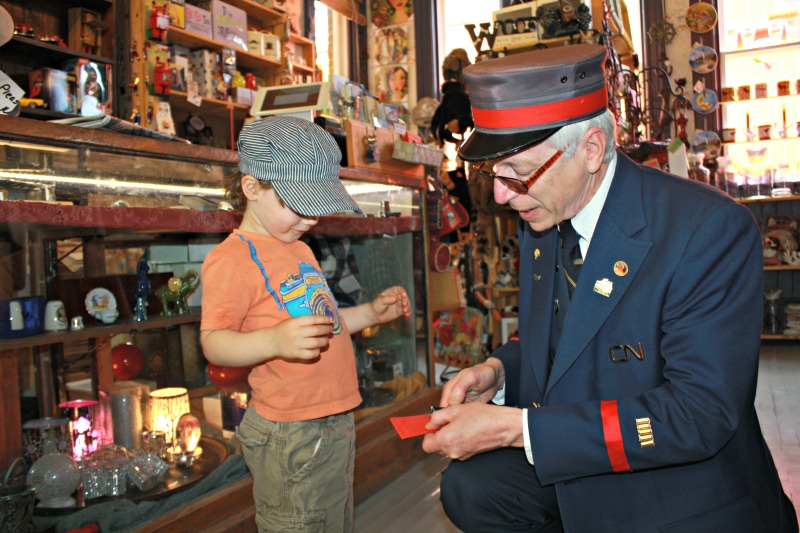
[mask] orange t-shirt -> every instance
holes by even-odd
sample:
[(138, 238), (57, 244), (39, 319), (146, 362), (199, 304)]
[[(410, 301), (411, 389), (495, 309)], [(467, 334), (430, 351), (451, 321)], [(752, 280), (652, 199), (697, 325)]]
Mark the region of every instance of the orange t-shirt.
[(306, 314), (334, 316), (334, 334), (327, 347), (314, 362), (291, 362), (281, 359), (273, 359), (257, 366), (250, 372), (248, 380), (253, 392), (251, 404), (262, 417), (277, 422), (310, 420), (344, 412), (357, 407), (361, 401), (358, 389), (355, 356), (351, 338), (319, 266), (310, 248), (301, 241), (286, 243), (272, 237), (237, 229), (207, 255), (202, 268), (203, 292), (201, 330), (218, 330), (227, 329), (244, 332), (272, 326), (291, 317)]

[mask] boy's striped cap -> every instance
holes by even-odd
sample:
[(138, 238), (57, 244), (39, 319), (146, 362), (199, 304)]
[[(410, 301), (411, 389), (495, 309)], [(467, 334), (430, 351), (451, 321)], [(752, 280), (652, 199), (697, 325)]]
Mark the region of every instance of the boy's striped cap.
[(237, 147), (239, 154), (239, 168), (243, 174), (249, 174), (257, 179), (270, 182), (280, 198), (294, 211), (303, 216), (324, 216), (343, 211), (353, 211), (359, 214), (364, 214), (339, 179), (341, 152), (333, 137), (321, 127), (307, 120), (295, 117), (276, 115), (261, 119), (244, 126), (239, 136)]

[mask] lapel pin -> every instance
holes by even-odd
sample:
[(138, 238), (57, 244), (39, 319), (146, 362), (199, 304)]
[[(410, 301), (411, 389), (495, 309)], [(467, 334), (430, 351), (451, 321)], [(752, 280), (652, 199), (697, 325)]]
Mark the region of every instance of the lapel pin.
[(609, 297), (613, 290), (613, 283), (608, 278), (604, 278), (601, 280), (596, 280), (593, 290), (597, 293), (605, 297)]
[(538, 248), (534, 250), (534, 259), (537, 260), (538, 260), (541, 254), (540, 249), (539, 250)]
[(623, 261), (617, 261), (614, 265), (613, 269), (615, 274), (620, 277), (627, 275), (629, 271), (628, 264)]

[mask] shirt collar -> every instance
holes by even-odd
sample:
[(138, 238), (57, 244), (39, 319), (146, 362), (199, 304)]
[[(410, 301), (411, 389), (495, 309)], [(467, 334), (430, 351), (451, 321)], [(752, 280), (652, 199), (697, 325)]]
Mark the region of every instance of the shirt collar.
[(612, 159), (609, 163), (604, 177), (598, 189), (590, 201), (576, 215), (572, 217), (571, 222), (577, 233), (581, 236), (580, 243), (582, 255), (585, 257), (600, 215), (608, 194), (615, 172), (617, 160), (617, 155), (615, 151)]

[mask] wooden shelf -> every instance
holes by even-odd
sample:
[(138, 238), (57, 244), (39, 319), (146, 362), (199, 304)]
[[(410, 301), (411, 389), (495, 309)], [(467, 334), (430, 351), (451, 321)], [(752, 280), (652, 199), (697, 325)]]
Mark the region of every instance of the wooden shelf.
[[(168, 39), (170, 43), (180, 45), (193, 50), (201, 48), (210, 49), (221, 52), (223, 48), (233, 48), (230, 44), (220, 42), (186, 30), (174, 27), (170, 27), (168, 34)], [(259, 70), (270, 70), (281, 66), (280, 62), (276, 60), (234, 48), (236, 51), (237, 65), (246, 69)]]
[(763, 269), (766, 271), (793, 271), (800, 270), (800, 265), (779, 264), (781, 265), (764, 265)]
[(754, 98), (743, 100), (719, 101), (719, 105), (743, 104), (769, 101), (784, 100), (790, 100), (796, 98), (800, 95), (796, 94), (791, 94), (789, 95), (778, 96), (774, 96), (763, 98)]
[(137, 322), (131, 320), (107, 325), (86, 327), (80, 330), (72, 331), (50, 332), (14, 339), (0, 339), (0, 355), (15, 349), (71, 342), (75, 342), (127, 333), (145, 331), (155, 329), (167, 328), (200, 321), (200, 308), (192, 308), (189, 314), (168, 317), (160, 316), (149, 316), (147, 321)]
[(36, 38), (31, 38), (18, 35), (13, 35), (11, 40), (4, 46), (8, 46), (12, 52), (15, 52), (22, 56), (39, 55), (47, 55), (49, 60), (57, 59), (64, 60), (74, 58), (83, 58), (95, 62), (107, 64), (114, 63), (112, 59), (96, 55), (83, 53), (79, 51), (40, 41)]
[(800, 201), (800, 196), (793, 195), (793, 196), (774, 197), (768, 196), (747, 198), (743, 198), (737, 199), (737, 202), (742, 204), (759, 203), (786, 202), (784, 201)]

